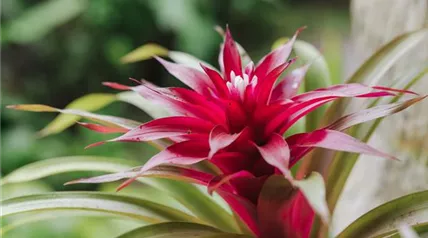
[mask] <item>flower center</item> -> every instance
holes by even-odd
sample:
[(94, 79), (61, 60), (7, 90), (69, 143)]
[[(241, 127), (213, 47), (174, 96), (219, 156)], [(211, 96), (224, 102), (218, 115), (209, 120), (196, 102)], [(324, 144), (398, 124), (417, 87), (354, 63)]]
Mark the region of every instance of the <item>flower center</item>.
[(251, 85), (253, 88), (257, 83), (257, 76), (253, 76), (250, 81), (249, 75), (245, 74), (244, 72), (242, 76), (238, 75), (235, 75), (234, 71), (231, 71), (230, 76), (230, 81), (226, 83), (227, 86), (231, 94), (234, 95), (238, 96), (243, 102), (245, 94), (245, 93), (247, 86)]

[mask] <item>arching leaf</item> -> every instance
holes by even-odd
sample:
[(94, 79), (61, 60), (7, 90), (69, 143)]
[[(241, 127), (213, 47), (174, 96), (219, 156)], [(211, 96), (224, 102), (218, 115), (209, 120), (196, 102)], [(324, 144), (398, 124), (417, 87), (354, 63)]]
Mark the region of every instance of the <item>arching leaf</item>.
[(348, 238), (357, 237), (369, 237), (376, 236), (394, 229), (403, 223), (412, 226), (428, 222), (428, 190), (425, 191), (411, 194), (391, 201), (377, 207), (366, 213), (351, 224), (343, 231), (339, 234), (339, 238), (344, 237)]
[(154, 223), (168, 221), (185, 221), (200, 222), (199, 220), (189, 215), (179, 211), (173, 208), (136, 198), (132, 197), (96, 192), (57, 192), (47, 194), (33, 195), (9, 199), (2, 202), (2, 217), (8, 217), (17, 214), (21, 214), (40, 211), (54, 210), (61, 211), (71, 210), (100, 212), (110, 215), (116, 215), (125, 218), (140, 220), (144, 222)]
[[(120, 174), (124, 171), (139, 165), (136, 161), (127, 160), (116, 158), (92, 156), (72, 156), (68, 157), (62, 157), (43, 160), (26, 165), (12, 172), (1, 180), (1, 184), (12, 183), (25, 182), (61, 173), (77, 171), (86, 171), (117, 172)], [(175, 199), (188, 209), (199, 218), (209, 223), (226, 231), (236, 231), (238, 228), (231, 215), (206, 193), (206, 190), (201, 190), (193, 185), (182, 182), (155, 178), (142, 178), (141, 181), (162, 191)], [(122, 173), (125, 174), (121, 177), (108, 178), (109, 175), (105, 175), (107, 180), (98, 182), (116, 181), (120, 179), (132, 177), (131, 175), (126, 176), (127, 171)], [(172, 177), (173, 171), (170, 172)]]

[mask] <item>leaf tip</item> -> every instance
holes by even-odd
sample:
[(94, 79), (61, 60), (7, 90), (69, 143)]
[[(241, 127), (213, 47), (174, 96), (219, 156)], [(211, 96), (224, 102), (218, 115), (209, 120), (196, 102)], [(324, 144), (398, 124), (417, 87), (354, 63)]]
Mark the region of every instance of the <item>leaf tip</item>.
[(214, 28), (214, 29), (220, 36), (224, 37), (225, 33), (224, 29), (220, 26), (218, 25), (217, 24)]
[(299, 34), (304, 30), (308, 28), (307, 26), (303, 26), (301, 27), (300, 27), (297, 29), (295, 34), (298, 35)]
[(79, 183), (79, 180), (81, 179), (79, 179), (75, 180), (69, 181), (63, 184), (65, 186)]
[(97, 142), (89, 145), (84, 148), (84, 149), (88, 149), (94, 147), (102, 145), (106, 143), (105, 141), (99, 141), (101, 142)]
[(128, 186), (138, 178), (139, 177), (135, 177), (131, 178), (127, 180), (121, 184), (116, 188), (116, 192), (118, 192), (122, 190), (123, 189)]
[(132, 87), (121, 84), (113, 82), (103, 82), (102, 85), (115, 89), (120, 90), (130, 90), (131, 88)]
[(17, 110), (19, 106), (20, 105), (8, 105), (5, 107), (9, 109), (13, 109)]

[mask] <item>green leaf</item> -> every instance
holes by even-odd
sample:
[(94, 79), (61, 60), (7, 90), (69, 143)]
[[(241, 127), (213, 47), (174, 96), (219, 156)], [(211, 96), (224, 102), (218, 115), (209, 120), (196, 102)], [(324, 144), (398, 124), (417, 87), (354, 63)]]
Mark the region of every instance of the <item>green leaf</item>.
[(240, 231), (232, 215), (228, 213), (207, 194), (205, 189), (201, 191), (202, 190), (195, 189), (195, 186), (184, 182), (175, 181), (158, 179), (153, 181), (152, 186), (157, 188), (173, 197), (183, 205), (187, 208), (200, 219), (209, 223), (225, 231), (233, 232)]
[(203, 237), (214, 234), (222, 232), (212, 227), (195, 223), (179, 222), (168, 222), (164, 223), (157, 224), (141, 227), (121, 235), (117, 238), (172, 238), (199, 237)]
[[(49, 220), (61, 219), (65, 218), (74, 217), (78, 217), (88, 219), (86, 218), (105, 219), (113, 219), (117, 220), (117, 215), (108, 215), (105, 213), (99, 213), (92, 211), (84, 211), (70, 210), (62, 211), (50, 210), (45, 211), (38, 211), (31, 213), (31, 215), (25, 213), (9, 217), (9, 219), (3, 219), (4, 225), (0, 229), (0, 235), (4, 235), (10, 231), (32, 223)], [(146, 223), (140, 220), (132, 222), (139, 225), (138, 227)], [(132, 224), (130, 219), (127, 223)]]
[[(293, 46), (294, 51), (298, 58), (298, 61), (302, 62), (305, 64), (310, 64), (310, 67), (305, 76), (304, 82), (303, 83), (305, 92), (311, 91), (320, 88), (331, 86), (333, 84), (331, 80), (328, 66), (327, 62), (320, 52), (311, 44), (297, 39)], [(324, 116), (327, 106), (323, 106), (312, 112), (306, 116), (306, 131), (310, 131), (314, 130), (318, 128), (320, 123)]]
[(49, 1), (44, 1), (38, 4), (26, 11), (20, 16), (10, 22), (7, 22), (5, 28), (5, 36), (6, 40), (18, 43), (27, 44), (41, 39), (57, 27), (62, 25), (76, 17), (86, 9), (87, 1), (85, 0), (51, 0)]
[(74, 210), (81, 211), (91, 211), (99, 213), (104, 213), (108, 215), (116, 215), (122, 217), (145, 222), (154, 223), (168, 221), (183, 221), (200, 222), (195, 218), (173, 208), (165, 206), (133, 197), (124, 196), (105, 193), (93, 192), (58, 192), (52, 193), (19, 197), (10, 199), (3, 201), (1, 206), (2, 210), (1, 217), (7, 217), (18, 214), (24, 214), (32, 212), (47, 211), (51, 210), (60, 211)]
[(403, 223), (411, 226), (428, 222), (428, 190), (425, 191), (411, 194), (391, 201), (377, 207), (360, 217), (339, 234), (339, 238), (344, 237), (348, 238), (357, 237), (372, 237), (387, 232)]
[(44, 105), (36, 104), (22, 105), (18, 105), (8, 106), (8, 108), (19, 110), (31, 111), (38, 112), (53, 112), (55, 111), (65, 113), (58, 116), (49, 124), (39, 132), (39, 136), (46, 136), (51, 134), (55, 134), (61, 132), (67, 128), (71, 126), (82, 117), (78, 111), (74, 111), (74, 109), (89, 111), (94, 111), (102, 108), (110, 104), (116, 100), (116, 95), (112, 94), (89, 94), (77, 99), (72, 102), (63, 110)]
[(37, 112), (58, 112), (62, 113), (43, 129), (39, 133), (40, 136), (45, 136), (62, 132), (64, 130), (73, 125), (82, 118), (82, 117), (102, 124), (108, 126), (127, 129), (132, 129), (141, 124), (142, 123), (128, 119), (112, 116), (89, 113), (92, 111), (98, 110), (118, 100), (134, 105), (144, 111), (152, 117), (157, 118), (169, 116), (168, 111), (163, 107), (161, 107), (145, 99), (136, 93), (134, 92), (124, 92), (117, 94), (90, 94), (77, 99), (72, 102), (64, 109), (60, 109), (45, 105), (39, 104), (10, 105), (8, 108), (18, 110)]
[[(68, 105), (67, 105), (66, 109), (77, 109), (87, 111), (93, 111), (98, 110), (102, 108), (116, 100), (115, 94), (89, 94), (75, 100)], [(63, 114), (58, 116), (49, 124), (39, 132), (39, 136), (46, 136), (52, 134), (58, 133), (64, 130), (72, 125), (82, 117), (74, 115), (69, 115)]]
[(119, 172), (139, 165), (136, 161), (126, 160), (117, 158), (93, 156), (71, 156), (67, 157), (60, 157), (42, 160), (32, 163), (23, 166), (3, 177), (0, 184), (15, 183), (19, 183), (31, 181), (61, 173), (80, 171), (91, 171), (114, 172)]
[(143, 45), (132, 51), (121, 58), (121, 62), (124, 63), (131, 63), (146, 60), (151, 58), (154, 56), (167, 56), (168, 54), (168, 49), (165, 48), (159, 45), (151, 43), (150, 43)]
[[(139, 165), (137, 162), (123, 159), (93, 156), (70, 156), (43, 160), (26, 165), (12, 172), (1, 180), (1, 184), (24, 182), (30, 181), (56, 174), (77, 171), (84, 171), (121, 172)], [(146, 178), (138, 179), (142, 182), (154, 187), (171, 196), (183, 205), (199, 218), (212, 224), (226, 231), (234, 231), (238, 230), (237, 226), (232, 216), (226, 211), (209, 196), (205, 190), (202, 191), (193, 185), (182, 182), (155, 178)], [(120, 177), (115, 180), (121, 179), (126, 177)]]
[[(231, 215), (225, 211), (218, 201), (216, 201), (217, 197), (209, 197), (207, 193), (207, 189), (204, 187), (200, 189), (189, 183), (196, 183), (200, 181), (182, 175), (186, 172), (180, 167), (164, 165), (165, 166), (158, 166), (145, 172), (141, 175), (140, 171), (141, 167), (136, 167), (127, 171), (93, 177), (78, 179), (65, 184), (90, 183), (102, 183), (116, 181), (126, 178), (133, 178), (137, 176), (142, 176), (137, 180), (157, 188), (175, 199), (187, 208), (194, 214), (201, 219), (225, 231), (238, 231), (238, 228)], [(169, 180), (164, 180), (166, 178)]]
[(271, 50), (274, 50), (288, 42), (291, 39), (287, 37), (282, 37), (278, 39), (274, 41), (274, 42), (271, 47)]
[(93, 121), (98, 122), (104, 125), (113, 127), (118, 128), (128, 129), (132, 129), (140, 125), (142, 123), (131, 120), (123, 118), (113, 116), (101, 115), (80, 110), (76, 109), (62, 109), (54, 108), (49, 106), (37, 104), (25, 104), (21, 105), (11, 105), (6, 107), (8, 108), (18, 110), (37, 112), (58, 112), (63, 113), (55, 118), (52, 122), (39, 132), (39, 136), (46, 136), (52, 134), (61, 132), (72, 125), (76, 123), (76, 121), (81, 119), (82, 117)]
[[(413, 230), (415, 232), (421, 237), (426, 237), (428, 234), (428, 222), (424, 222), (426, 223), (423, 223), (409, 227), (407, 226), (408, 228)], [(403, 233), (398, 230), (393, 230), (382, 234), (375, 237), (373, 238), (387, 238), (385, 237), (392, 238), (397, 238), (404, 237), (399, 233)], [(406, 236), (405, 238), (407, 238)]]
[(312, 172), (312, 174), (307, 178), (302, 180), (298, 180), (294, 181), (294, 185), (300, 188), (302, 192), (311, 206), (314, 210), (321, 218), (325, 224), (329, 224), (330, 216), (326, 200), (326, 194), (324, 180), (320, 174), (316, 172)]

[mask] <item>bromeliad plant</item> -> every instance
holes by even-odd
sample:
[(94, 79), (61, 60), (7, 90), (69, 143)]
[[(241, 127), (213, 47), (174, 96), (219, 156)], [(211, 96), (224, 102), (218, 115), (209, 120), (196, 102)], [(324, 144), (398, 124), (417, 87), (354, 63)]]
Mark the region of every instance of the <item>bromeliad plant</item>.
[[(150, 237), (155, 234), (163, 234), (167, 237), (189, 234), (199, 237), (233, 237), (240, 232), (243, 237), (292, 237), (327, 236), (330, 216), (342, 187), (329, 179), (342, 171), (330, 170), (321, 174), (309, 171), (317, 169), (310, 161), (300, 168), (299, 179), (295, 179), (291, 170), (303, 158), (316, 148), (372, 155), (392, 159), (396, 158), (371, 147), (365, 143), (381, 118), (400, 111), (425, 98), (406, 89), (424, 74), (426, 70), (414, 77), (401, 89), (359, 83), (364, 76), (380, 77), (391, 64), (376, 64), (380, 62), (392, 62), (402, 53), (394, 50), (400, 47), (410, 47), (421, 39), (423, 31), (404, 35), (382, 49), (382, 54), (375, 55), (357, 72), (352, 83), (332, 85), (298, 94), (298, 89), (306, 74), (313, 66), (308, 64), (295, 68), (283, 76), (284, 72), (295, 62), (296, 58), (288, 59), (301, 29), (289, 40), (254, 64), (241, 46), (236, 43), (227, 28), (219, 57), (220, 70), (181, 52), (171, 52), (154, 45), (146, 45), (125, 57), (124, 61), (134, 61), (154, 56), (174, 76), (190, 88), (174, 87), (160, 88), (145, 80), (137, 81), (138, 85), (130, 86), (109, 82), (104, 85), (121, 90), (132, 91), (147, 100), (142, 102), (130, 94), (119, 94), (118, 98), (147, 109), (147, 101), (168, 108), (168, 115), (140, 124), (130, 120), (72, 109), (58, 109), (43, 105), (17, 105), (10, 108), (32, 111), (57, 111), (86, 118), (99, 123), (78, 123), (86, 128), (103, 133), (123, 133), (119, 137), (90, 145), (96, 146), (109, 142), (150, 142), (163, 149), (145, 164), (128, 170), (112, 169), (115, 173), (72, 181), (67, 184), (109, 182), (126, 179), (117, 190), (123, 189), (135, 180), (153, 184), (174, 197), (190, 210), (190, 214), (124, 196), (93, 193), (56, 193), (51, 200), (69, 198), (69, 207), (76, 207), (73, 201), (87, 200), (100, 205), (113, 201), (138, 208), (122, 210), (116, 207), (109, 212), (134, 217), (141, 207), (153, 215), (143, 215), (145, 222), (156, 223), (171, 221), (181, 221), (146, 226), (127, 233), (123, 237)], [(341, 117), (314, 130), (283, 137), (301, 119), (308, 119), (316, 113), (325, 113), (327, 119), (341, 114), (341, 108), (346, 102), (331, 104), (328, 112), (320, 110), (324, 105), (345, 98), (374, 98), (373, 106)], [(339, 237), (363, 237), (374, 234), (378, 235), (389, 230), (377, 230), (381, 223), (373, 224), (370, 219), (385, 214), (385, 209), (381, 207), (369, 213), (345, 230)], [(17, 198), (4, 202), (6, 216), (41, 209), (40, 205), (33, 207), (17, 208), (25, 203), (49, 198), (41, 196), (24, 199)], [(191, 185), (146, 178), (157, 177), (183, 181), (204, 186), (209, 194), (217, 193), (233, 211), (234, 219), (213, 200)], [(369, 129), (361, 141), (346, 133), (347, 129), (356, 126), (363, 130), (360, 123), (377, 120)], [(4, 183), (34, 179), (42, 176), (34, 175), (22, 179), (24, 168), (4, 178)], [(403, 205), (402, 211), (412, 211), (416, 203), (402, 204), (405, 197), (391, 203)], [(427, 192), (411, 195), (417, 201), (422, 201), (428, 196)], [(324, 156), (315, 159), (328, 162), (333, 156), (324, 152)], [(394, 102), (403, 94), (408, 94), (411, 98), (402, 102)], [(49, 166), (64, 166), (69, 160), (63, 159), (60, 165), (52, 161)], [(106, 102), (89, 109), (94, 110), (114, 100), (109, 97)], [(158, 57), (167, 55), (178, 63), (173, 63)], [(46, 207), (66, 208), (68, 204), (51, 205)], [(89, 201), (83, 208), (97, 210)], [(382, 99), (391, 101), (383, 105), (375, 105)], [(57, 123), (51, 130), (61, 129), (61, 123)], [(99, 161), (102, 168), (104, 163), (121, 163), (109, 161)], [(345, 171), (339, 179), (346, 180), (347, 175)], [(323, 176), (327, 179), (327, 198)], [(335, 160), (330, 167), (338, 166)], [(108, 206), (101, 209), (108, 213)], [(296, 43), (309, 49), (305, 44)], [(153, 107), (148, 112), (154, 114)], [(335, 192), (331, 197), (329, 191)]]

